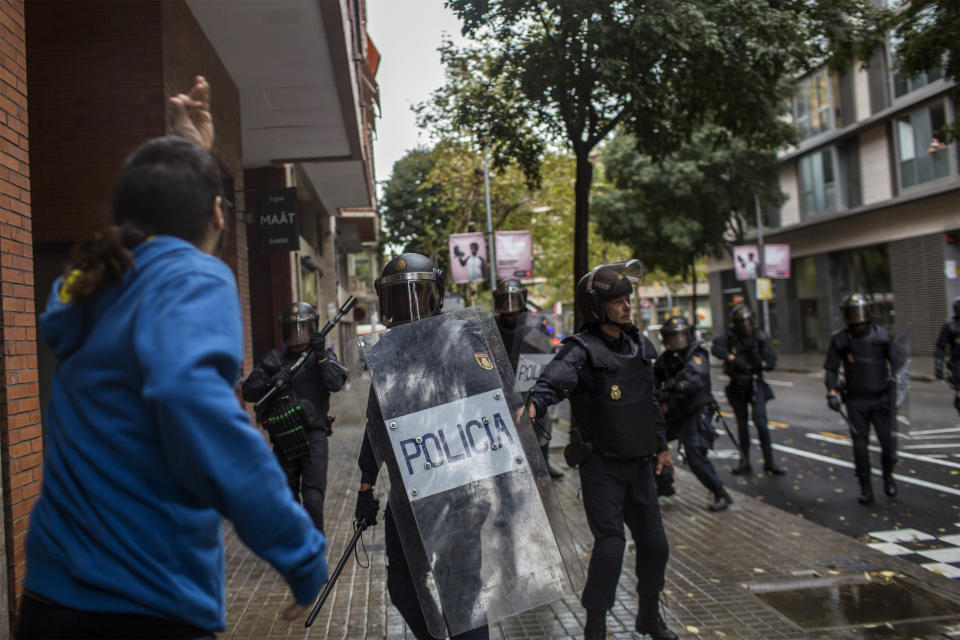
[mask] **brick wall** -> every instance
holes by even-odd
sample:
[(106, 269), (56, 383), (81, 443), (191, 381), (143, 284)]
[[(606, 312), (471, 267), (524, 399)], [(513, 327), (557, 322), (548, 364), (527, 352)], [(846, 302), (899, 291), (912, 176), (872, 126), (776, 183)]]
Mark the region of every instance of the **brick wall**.
[(29, 519), (29, 511), (39, 492), (41, 476), (42, 449), (36, 356), (36, 333), (34, 316), (33, 265), (29, 148), (28, 143), (27, 80), (24, 7), (22, 1), (3, 0), (0, 4), (0, 283), (2, 287), (0, 337), (3, 347), (0, 363), (3, 382), (0, 388), (0, 443), (2, 454), (4, 521), (0, 552), (6, 552), (7, 580), (0, 581), (3, 619), (8, 613), (8, 580), (15, 585), (12, 595), (16, 595), (25, 570), (23, 542)]

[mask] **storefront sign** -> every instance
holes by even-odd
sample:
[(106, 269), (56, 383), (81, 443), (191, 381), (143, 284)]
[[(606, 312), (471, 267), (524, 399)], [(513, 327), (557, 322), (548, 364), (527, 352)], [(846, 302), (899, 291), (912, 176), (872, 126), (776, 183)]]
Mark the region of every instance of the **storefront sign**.
[(264, 252), (281, 251), (299, 251), (300, 221), (296, 188), (286, 188), (261, 190), (258, 194), (258, 204), (257, 217), (259, 225), (260, 250)]

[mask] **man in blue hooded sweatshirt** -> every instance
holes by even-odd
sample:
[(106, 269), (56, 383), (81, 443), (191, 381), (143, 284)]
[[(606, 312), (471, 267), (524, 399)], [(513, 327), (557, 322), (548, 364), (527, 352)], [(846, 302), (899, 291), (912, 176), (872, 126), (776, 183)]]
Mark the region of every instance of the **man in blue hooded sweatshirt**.
[(32, 513), (27, 543), (27, 571), (18, 638), (210, 638), (225, 626), (225, 586), (222, 518), (229, 518), (242, 541), (281, 572), (297, 602), (282, 613), (290, 620), (312, 602), (326, 578), (325, 541), (305, 511), (293, 499), (278, 463), (233, 394), (242, 352), (242, 320), (235, 279), (228, 266), (216, 258), (224, 227), (218, 166), (208, 152), (212, 139), (208, 85), (199, 76), (191, 93), (170, 99), (177, 111), (175, 131), (201, 144), (175, 137), (149, 140), (128, 158), (112, 194), (115, 226), (77, 247), (63, 277), (56, 281), (41, 320), (41, 332), (60, 362), (51, 380), (51, 400), (47, 409), (43, 491)]

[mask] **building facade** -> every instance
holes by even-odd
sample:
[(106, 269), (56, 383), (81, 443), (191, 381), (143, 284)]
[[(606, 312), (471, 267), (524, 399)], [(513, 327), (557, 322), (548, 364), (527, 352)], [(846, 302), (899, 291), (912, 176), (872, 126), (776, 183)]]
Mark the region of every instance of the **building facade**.
[[(960, 291), (960, 144), (945, 144), (935, 136), (938, 129), (957, 118), (960, 102), (957, 84), (944, 78), (939, 67), (908, 79), (892, 71), (890, 49), (880, 51), (865, 69), (857, 62), (841, 75), (822, 69), (798, 81), (792, 103), (792, 117), (801, 139), (797, 146), (780, 155), (780, 187), (788, 199), (778, 212), (768, 212), (763, 241), (791, 246), (791, 278), (774, 281), (774, 298), (770, 303), (770, 332), (781, 351), (825, 351), (832, 333), (843, 326), (838, 305), (845, 295), (858, 290), (874, 297), (874, 320), (898, 332), (910, 324), (914, 354), (931, 354), (937, 333), (948, 312), (949, 303)], [(717, 325), (725, 321), (732, 303), (752, 297), (735, 278), (731, 259), (710, 264), (711, 302)]]
[[(297, 0), (217, 3), (189, 0), (51, 0), (43, 2), (0, 0), (0, 293), (2, 354), (0, 360), (0, 462), (2, 469), (0, 553), (6, 572), (0, 583), (0, 637), (8, 635), (26, 570), (23, 547), (31, 509), (42, 487), (43, 409), (55, 360), (37, 338), (36, 318), (74, 243), (110, 224), (109, 195), (124, 158), (146, 139), (169, 132), (171, 116), (164, 97), (191, 88), (195, 75), (204, 75), (211, 83), (216, 139), (213, 154), (220, 166), (229, 213), (223, 258), (236, 274), (244, 316), (246, 374), (259, 354), (278, 342), (275, 328), (278, 311), (294, 299), (308, 299), (318, 306), (322, 321), (346, 294), (355, 254), (375, 261), (376, 219), (371, 139), (377, 98), (376, 71), (379, 56), (365, 31), (364, 0)], [(261, 224), (256, 214), (263, 189), (295, 188), (300, 222), (297, 247), (287, 251), (262, 252), (257, 242)], [(352, 317), (332, 339), (338, 347), (348, 340)]]

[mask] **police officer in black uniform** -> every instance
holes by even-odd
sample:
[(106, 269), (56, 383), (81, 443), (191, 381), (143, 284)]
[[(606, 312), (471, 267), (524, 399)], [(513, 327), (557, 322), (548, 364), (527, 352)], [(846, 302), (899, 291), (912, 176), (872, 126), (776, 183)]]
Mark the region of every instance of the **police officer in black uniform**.
[(665, 349), (656, 362), (654, 368), (657, 382), (658, 398), (667, 421), (668, 439), (676, 437), (683, 447), (684, 457), (696, 477), (714, 495), (714, 500), (707, 508), (713, 512), (727, 509), (732, 500), (707, 456), (716, 437), (712, 424), (712, 418), (715, 413), (715, 403), (711, 390), (709, 355), (700, 342), (693, 340), (691, 324), (683, 316), (674, 316), (667, 319), (661, 327), (661, 341)]
[(723, 369), (730, 381), (725, 390), (729, 402), (736, 416), (741, 457), (738, 466), (730, 471), (736, 475), (752, 473), (749, 454), (750, 438), (748, 415), (748, 404), (752, 409), (752, 418), (757, 429), (764, 460), (763, 470), (773, 475), (784, 475), (784, 470), (777, 466), (774, 459), (765, 406), (768, 401), (773, 398), (773, 392), (763, 379), (763, 372), (775, 369), (777, 356), (766, 333), (755, 327), (754, 314), (748, 306), (738, 305), (731, 312), (731, 327), (714, 340), (711, 353), (723, 362)]
[(658, 640), (677, 639), (676, 635), (668, 629), (660, 613), (659, 602), (669, 550), (658, 503), (655, 475), (673, 467), (665, 436), (665, 423), (654, 393), (653, 363), (657, 354), (651, 342), (630, 323), (631, 279), (639, 279), (643, 273), (638, 260), (599, 266), (581, 278), (574, 292), (583, 323), (579, 333), (567, 338), (555, 359), (547, 365), (531, 392), (531, 417), (545, 415), (547, 408), (569, 396), (575, 424), (566, 460), (579, 466), (584, 509), (595, 541), (581, 602), (587, 612), (585, 639), (600, 639), (606, 636), (605, 613), (613, 606), (625, 548), (624, 522), (630, 529), (636, 545), (636, 570), (639, 601), (636, 630)]
[[(871, 423), (881, 445), (881, 460), (885, 495), (892, 497), (897, 494), (897, 486), (892, 475), (896, 462), (896, 434), (894, 420), (892, 383), (890, 366), (892, 340), (886, 329), (871, 323), (872, 300), (866, 294), (854, 293), (847, 296), (840, 306), (847, 327), (833, 334), (824, 364), (828, 406), (835, 411), (841, 412), (841, 402), (846, 403), (848, 423), (853, 443), (855, 470), (861, 490), (858, 500), (861, 504), (871, 504), (874, 500), (870, 476), (870, 463), (868, 444)], [(844, 370), (844, 381), (842, 387), (837, 373), (842, 362)]]
[(936, 344), (934, 359), (935, 377), (940, 380), (944, 379), (944, 360), (949, 350), (949, 358), (946, 364), (949, 374), (947, 381), (954, 393), (954, 406), (960, 415), (960, 295), (953, 300), (953, 318), (945, 322), (939, 334)]
[[(441, 311), (444, 293), (444, 274), (428, 257), (414, 253), (404, 253), (389, 261), (375, 282), (375, 288), (378, 296), (381, 320), (388, 328), (436, 315)], [(418, 639), (432, 639), (418, 596), (413, 576), (403, 548), (392, 506), (388, 506), (384, 513), (384, 536), (388, 563), (387, 570), (387, 588), (392, 602)], [(373, 489), (380, 471), (369, 436), (372, 425), (383, 424), (383, 417), (374, 391), (371, 387), (367, 408), (367, 432), (364, 437), (358, 461), (361, 472), (361, 480), (355, 512), (356, 520), (371, 525), (376, 524), (380, 501), (374, 497)], [(477, 581), (469, 566), (480, 566), (480, 544), (451, 537), (451, 541), (463, 545), (463, 562), (461, 578), (465, 584)], [(489, 636), (488, 625), (482, 626), (456, 635), (452, 638), (486, 640)], [(410, 354), (432, 366), (443, 366), (442, 359), (436, 354)], [(468, 503), (464, 502), (449, 508), (455, 514), (477, 514)], [(470, 587), (465, 585), (461, 595), (466, 598), (475, 597)], [(411, 393), (416, 393), (419, 385), (417, 380), (410, 380)], [(445, 340), (437, 339), (441, 345)]]
[[(323, 532), (323, 506), (327, 482), (328, 444), (333, 418), (328, 415), (330, 394), (341, 389), (348, 378), (348, 369), (338, 362), (333, 352), (325, 343), (325, 337), (318, 334), (318, 315), (309, 303), (295, 302), (280, 314), (279, 320), (284, 351), (271, 350), (241, 386), (243, 398), (249, 402), (257, 402), (273, 385), (282, 384), (282, 391), (258, 410), (257, 420), (270, 434), (275, 452), (286, 474), (290, 487), (312, 518), (316, 528)], [(308, 346), (311, 352), (304, 364), (291, 375), (290, 368)]]
[[(550, 337), (542, 320), (526, 311), (528, 291), (523, 283), (515, 279), (504, 279), (493, 293), (494, 312), (498, 331), (504, 344), (505, 349), (510, 358), (512, 368), (516, 373), (521, 353), (525, 352), (525, 341), (542, 343), (545, 348), (550, 344)], [(564, 473), (549, 464), (549, 445), (552, 432), (552, 423), (548, 415), (541, 417), (537, 425), (538, 438), (550, 477), (555, 479), (563, 477)], [(540, 335), (531, 336), (535, 332)]]

